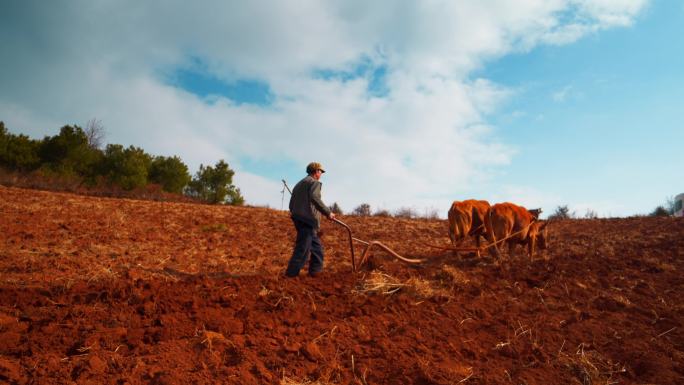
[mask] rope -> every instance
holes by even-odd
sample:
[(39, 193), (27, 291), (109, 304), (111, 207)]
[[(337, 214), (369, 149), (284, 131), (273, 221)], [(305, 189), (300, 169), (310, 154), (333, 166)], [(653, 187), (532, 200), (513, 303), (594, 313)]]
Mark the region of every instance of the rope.
[(425, 246), (443, 250), (450, 250), (463, 251), (476, 250), (479, 248), (475, 247), (448, 247), (436, 245), (434, 245), (424, 242), (420, 242), (421, 244)]
[[(520, 233), (521, 233), (529, 228), (535, 222), (533, 219), (533, 221), (520, 231), (513, 233), (506, 237), (500, 240), (493, 242), (488, 245), (484, 246), (481, 247), (485, 249), (486, 249), (496, 245)], [(492, 237), (494, 236), (492, 233)]]

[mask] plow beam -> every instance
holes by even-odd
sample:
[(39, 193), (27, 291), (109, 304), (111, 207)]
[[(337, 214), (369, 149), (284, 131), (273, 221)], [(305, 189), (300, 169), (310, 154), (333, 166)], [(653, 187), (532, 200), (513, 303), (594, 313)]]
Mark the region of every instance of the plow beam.
[[(351, 255), (352, 266), (353, 272), (356, 272), (358, 267), (360, 267), (367, 259), (371, 249), (374, 245), (386, 251), (396, 258), (406, 263), (417, 264), (424, 262), (422, 259), (415, 259), (407, 258), (402, 256), (385, 245), (378, 241), (371, 241), (369, 242), (353, 237), (351, 228), (345, 223), (337, 219), (333, 219), (334, 222), (342, 226), (347, 230)], [(362, 254), (360, 262), (357, 267), (355, 256), (353, 244), (354, 240), (367, 246)]]

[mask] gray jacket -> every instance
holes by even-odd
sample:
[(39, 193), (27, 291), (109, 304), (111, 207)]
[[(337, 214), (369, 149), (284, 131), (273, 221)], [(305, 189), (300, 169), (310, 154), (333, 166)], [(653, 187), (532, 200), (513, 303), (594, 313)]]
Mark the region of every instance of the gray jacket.
[(293, 189), (291, 198), (289, 204), (289, 208), (292, 218), (302, 221), (310, 225), (315, 229), (320, 228), (320, 212), (326, 216), (330, 215), (331, 211), (323, 202), (321, 198), (321, 191), (322, 183), (314, 179), (312, 176), (308, 175), (296, 184)]

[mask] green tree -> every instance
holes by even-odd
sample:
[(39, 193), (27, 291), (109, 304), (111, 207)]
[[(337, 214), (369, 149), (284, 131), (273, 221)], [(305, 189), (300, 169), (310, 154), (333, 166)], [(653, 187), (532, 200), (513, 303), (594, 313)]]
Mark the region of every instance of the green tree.
[(45, 137), (40, 146), (40, 157), (43, 164), (50, 169), (60, 174), (68, 175), (75, 174), (86, 177), (93, 176), (95, 171), (95, 167), (101, 158), (101, 153), (99, 150), (92, 148), (89, 144), (87, 135), (80, 127), (67, 125), (61, 128), (58, 135), (50, 137)]
[(232, 184), (232, 179), (235, 173), (224, 160), (220, 160), (214, 167), (201, 165), (199, 170), (196, 175), (190, 183), (186, 191), (188, 195), (212, 204), (225, 203), (235, 205), (240, 205), (244, 204), (244, 199), (241, 194), (239, 189)]
[(100, 173), (111, 183), (119, 186), (126, 190), (131, 190), (137, 188), (146, 186), (148, 182), (148, 171), (151, 167), (152, 160), (150, 155), (146, 154), (142, 149), (132, 146), (124, 149), (122, 145), (118, 144), (108, 144), (105, 150), (104, 157), (102, 161)]
[(4, 155), (7, 151), (7, 143), (8, 145), (10, 135), (7, 129), (6, 129), (3, 121), (0, 121), (0, 160), (2, 160)]
[(191, 177), (188, 171), (188, 168), (178, 156), (170, 157), (156, 156), (151, 162), (149, 174), (149, 181), (161, 185), (164, 191), (181, 194), (184, 188), (190, 183)]
[(12, 170), (29, 171), (36, 169), (40, 166), (40, 161), (39, 152), (40, 142), (32, 139), (25, 135), (16, 135), (9, 133), (4, 124), (4, 122), (0, 121), (0, 165)]

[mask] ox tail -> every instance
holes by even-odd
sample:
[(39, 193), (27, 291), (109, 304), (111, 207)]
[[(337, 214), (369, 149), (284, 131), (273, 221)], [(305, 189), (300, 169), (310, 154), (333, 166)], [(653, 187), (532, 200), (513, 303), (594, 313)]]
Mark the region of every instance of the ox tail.
[(500, 253), (497, 244), (496, 235), (493, 227), (492, 218), (492, 214), (493, 210), (491, 208), (487, 210), (484, 216), (484, 224), (486, 229), (485, 236), (489, 243), (490, 255), (496, 257), (500, 257)]
[(452, 209), (448, 212), (449, 232), (449, 236), (451, 240), (452, 246), (456, 246), (457, 241), (459, 234), (458, 235), (459, 229), (456, 222), (455, 214)]

